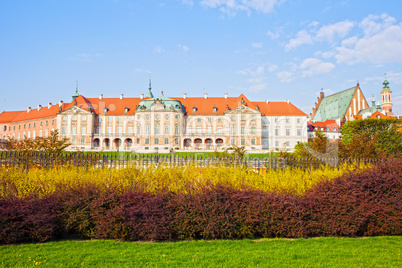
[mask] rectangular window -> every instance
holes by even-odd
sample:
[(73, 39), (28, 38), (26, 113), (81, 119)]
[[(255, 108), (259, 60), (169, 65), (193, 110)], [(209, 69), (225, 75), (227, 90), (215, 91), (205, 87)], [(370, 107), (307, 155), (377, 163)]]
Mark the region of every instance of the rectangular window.
[(301, 129), (297, 129), (297, 136), (301, 136)]
[(179, 134), (180, 130), (178, 125), (175, 125), (175, 134)]
[(245, 134), (245, 127), (243, 126), (241, 126), (241, 134)]
[(169, 143), (169, 139), (167, 138), (165, 138), (164, 141), (165, 144), (168, 144)]
[(101, 128), (100, 127), (96, 127), (96, 134), (100, 134), (101, 132)]
[(255, 126), (252, 126), (251, 129), (251, 134), (255, 134)]
[(286, 118), (286, 123), (289, 123), (290, 121), (290, 119), (288, 118)]
[(124, 122), (123, 121), (122, 117), (118, 117), (118, 122), (120, 123)]
[(279, 141), (275, 141), (275, 146), (278, 147), (279, 145)]
[(129, 117), (128, 120), (128, 122), (133, 122), (133, 117)]
[(128, 127), (127, 132), (129, 133), (127, 134), (132, 134), (133, 132), (133, 128), (132, 127)]
[(28, 126), (28, 128), (31, 128), (31, 123), (29, 123)]
[(208, 117), (208, 122), (212, 122), (212, 118), (210, 117)]
[(62, 118), (62, 121), (67, 121), (67, 116), (64, 115)]
[(222, 127), (218, 127), (217, 129), (217, 133), (220, 134), (222, 134)]
[(218, 119), (218, 122), (222, 122), (222, 118), (220, 116)]
[(150, 126), (148, 125), (146, 125), (145, 128), (145, 133), (148, 134), (149, 134), (150, 130)]
[(122, 127), (119, 127), (117, 128), (118, 134), (122, 134)]
[[(72, 117), (72, 121), (77, 121), (77, 115), (73, 115)], [(42, 121), (41, 124), (42, 126)]]
[(235, 121), (235, 116), (233, 114), (231, 117), (231, 121)]
[(191, 127), (187, 127), (186, 129), (186, 133), (189, 134), (191, 134)]
[(154, 144), (159, 144), (159, 138), (155, 138), (154, 142), (156, 143)]
[(201, 122), (201, 118), (197, 118), (197, 122)]
[(290, 136), (290, 129), (286, 129), (286, 136)]
[(231, 134), (235, 134), (235, 126), (231, 126), (230, 128), (230, 132)]
[(245, 145), (245, 139), (241, 139), (241, 145)]
[(251, 145), (255, 145), (256, 144), (256, 140), (255, 139), (251, 139)]
[(241, 115), (241, 120), (244, 121), (246, 120), (245, 115)]
[(85, 138), (81, 138), (81, 142), (80, 140), (81, 145), (84, 145), (85, 143)]
[(212, 134), (212, 127), (207, 127), (207, 134)]
[(52, 122), (53, 126), (55, 124), (55, 120), (53, 118)]
[(235, 139), (231, 139), (231, 145), (235, 145)]
[[(39, 137), (42, 137), (43, 132), (41, 128), (39, 131)], [(19, 133), (18, 134), (19, 136)]]
[(278, 121), (278, 117), (275, 117), (275, 120), (274, 120), (276, 124)]
[(145, 138), (145, 144), (149, 144), (149, 138)]
[(82, 115), (81, 118), (82, 121), (86, 121), (86, 115)]
[[(46, 126), (48, 126), (48, 120), (46, 120)], [(25, 124), (24, 127), (25, 129)]]
[(275, 129), (275, 136), (279, 136), (279, 129)]
[(112, 132), (112, 127), (107, 127), (107, 134), (111, 134)]
[(137, 126), (137, 134), (140, 134), (140, 126)]
[(72, 126), (72, 127), (71, 131), (74, 136), (77, 132), (76, 127), (76, 126)]
[(288, 140), (286, 143), (287, 148), (288, 147), (290, 146), (290, 142)]
[(197, 127), (197, 134), (202, 134), (202, 128), (201, 127)]
[(300, 123), (301, 121), (301, 119), (299, 117), (297, 120), (297, 123)]
[(82, 126), (81, 129), (81, 134), (84, 135), (86, 134), (86, 126)]
[(99, 116), (97, 119), (98, 124), (99, 123), (103, 122), (102, 121), (102, 120)]
[(66, 126), (62, 126), (62, 135), (66, 135)]
[(26, 128), (26, 124), (24, 124), (23, 128), (25, 129)]
[(255, 115), (252, 115), (251, 118), (251, 120), (255, 120)]
[(71, 144), (74, 145), (76, 144), (76, 139), (74, 138), (71, 139)]
[(111, 116), (108, 117), (108, 122), (111, 123), (113, 121)]

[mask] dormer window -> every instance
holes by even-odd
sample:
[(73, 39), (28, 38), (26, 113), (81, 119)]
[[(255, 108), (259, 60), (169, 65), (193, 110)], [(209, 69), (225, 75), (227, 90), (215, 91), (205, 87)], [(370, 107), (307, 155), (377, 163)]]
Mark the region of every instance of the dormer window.
[(124, 113), (128, 113), (129, 109), (127, 106), (125, 106)]
[(213, 111), (214, 112), (216, 113), (217, 111), (217, 106), (216, 108), (214, 104)]
[(104, 109), (104, 113), (107, 113), (108, 112), (108, 108), (105, 107)]
[(197, 107), (196, 109), (195, 104), (193, 108), (192, 109), (193, 114), (194, 113), (197, 112)]

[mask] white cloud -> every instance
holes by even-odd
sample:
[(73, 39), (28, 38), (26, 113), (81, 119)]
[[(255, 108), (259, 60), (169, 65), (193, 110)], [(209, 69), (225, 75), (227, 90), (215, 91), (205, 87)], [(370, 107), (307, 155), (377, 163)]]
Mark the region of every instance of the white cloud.
[(378, 33), (384, 29), (392, 25), (396, 22), (396, 19), (392, 17), (387, 14), (382, 14), (381, 16), (375, 15), (370, 15), (364, 19), (362, 21), (359, 26), (363, 29), (365, 36), (371, 36)]
[(189, 49), (186, 45), (178, 44), (178, 48), (185, 52), (189, 51)]
[(262, 42), (258, 43), (252, 43), (252, 47), (257, 48), (262, 48), (263, 44)]
[(334, 38), (337, 37), (344, 38), (350, 31), (353, 28), (354, 24), (353, 22), (346, 20), (334, 24), (326, 25), (322, 27), (318, 30), (316, 36), (314, 37), (318, 40), (321, 40), (331, 42), (333, 42)]
[(338, 63), (345, 63), (350, 65), (363, 62), (368, 62), (377, 65), (381, 65), (394, 62), (401, 63), (402, 61), (402, 24), (393, 24), (397, 21), (392, 17), (384, 13), (383, 15), (379, 16), (370, 15), (362, 21), (359, 25), (365, 35), (361, 38), (353, 37), (343, 41), (341, 46), (336, 48), (337, 53), (335, 57)]
[(289, 71), (280, 71), (282, 72), (278, 72), (276, 75), (281, 82), (287, 83), (292, 81), (295, 77), (294, 78), (294, 73)]
[(286, 51), (288, 51), (297, 47), (304, 44), (313, 44), (313, 41), (310, 35), (306, 30), (302, 30), (297, 33), (296, 38), (292, 39), (290, 39), (288, 43), (285, 47)]
[(280, 35), (278, 31), (274, 33), (275, 32), (269, 31), (267, 31), (267, 35), (272, 39), (275, 40), (273, 39), (278, 39)]
[(195, 3), (191, 0), (182, 0), (181, 2), (184, 4), (191, 6), (195, 5), (193, 4)]
[(315, 56), (324, 58), (328, 59), (326, 58), (330, 58), (334, 57), (335, 53), (336, 55), (336, 51), (332, 50), (333, 51), (318, 51), (314, 53)]
[[(249, 76), (250, 77), (246, 80), (250, 85), (248, 89), (248, 91), (255, 93), (257, 93), (267, 88), (266, 75), (266, 65), (261, 65), (254, 69), (250, 69), (248, 68), (237, 72), (238, 74), (243, 75)], [(268, 71), (272, 70), (272, 68), (275, 68), (275, 65), (266, 64), (268, 65)]]
[(275, 6), (279, 5), (286, 0), (203, 0), (199, 3), (203, 6), (211, 8), (219, 8), (219, 10), (223, 12), (231, 15), (235, 15), (237, 11), (245, 11), (249, 13), (254, 10), (264, 13), (268, 13), (272, 11), (275, 7)]
[(158, 45), (159, 46), (155, 46), (154, 51), (155, 53), (160, 54), (164, 53), (165, 51), (166, 50), (162, 47)]
[(315, 58), (307, 58), (299, 66), (302, 71), (302, 75), (305, 76), (311, 76), (317, 74), (322, 74), (331, 72), (335, 67), (335, 65), (331, 63), (327, 62), (324, 62), (319, 59)]

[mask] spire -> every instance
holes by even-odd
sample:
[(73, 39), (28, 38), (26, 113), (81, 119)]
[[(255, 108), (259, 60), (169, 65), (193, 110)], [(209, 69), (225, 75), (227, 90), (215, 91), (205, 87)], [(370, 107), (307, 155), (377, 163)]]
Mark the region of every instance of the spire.
[(389, 90), (389, 83), (386, 77), (386, 72), (384, 75), (383, 90), (383, 91), (387, 91), (388, 88)]
[(76, 91), (74, 95), (72, 97), (73, 101), (74, 100), (79, 96), (78, 89), (78, 81), (76, 81)]
[(151, 86), (151, 73), (149, 73), (149, 88), (148, 88), (149, 90), (145, 97), (148, 98), (152, 98), (154, 97), (151, 91), (152, 87)]

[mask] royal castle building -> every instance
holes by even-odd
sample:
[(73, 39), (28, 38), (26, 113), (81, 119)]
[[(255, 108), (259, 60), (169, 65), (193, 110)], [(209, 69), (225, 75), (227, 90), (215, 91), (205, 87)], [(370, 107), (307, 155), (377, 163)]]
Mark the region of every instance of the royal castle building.
[(119, 98), (105, 98), (102, 94), (97, 98), (88, 98), (78, 94), (78, 86), (71, 103), (65, 103), (61, 101), (55, 105), (51, 103), (44, 107), (40, 106), (22, 111), (4, 112), (0, 114), (0, 136), (4, 140), (11, 138), (16, 140), (31, 139), (38, 137), (47, 137), (51, 131), (57, 129), (61, 137), (69, 138), (71, 145), (68, 150), (101, 151), (168, 152), (172, 150), (221, 150), (235, 146), (245, 146), (247, 151), (276, 151), (281, 150), (292, 151), (297, 142), (307, 142), (307, 115), (288, 101), (281, 102), (263, 101), (250, 101), (242, 94), (237, 97), (230, 97), (226, 94), (222, 97), (210, 97), (206, 94), (202, 97), (189, 97), (185, 94), (181, 97), (165, 97), (163, 91), (157, 98), (153, 95), (150, 80), (147, 95), (141, 94), (139, 98), (125, 98), (122, 93)]

